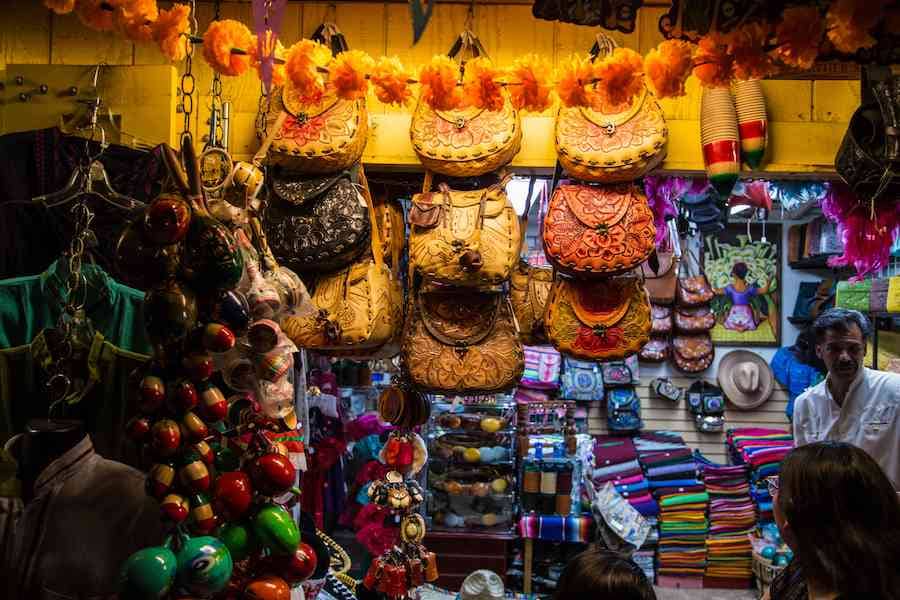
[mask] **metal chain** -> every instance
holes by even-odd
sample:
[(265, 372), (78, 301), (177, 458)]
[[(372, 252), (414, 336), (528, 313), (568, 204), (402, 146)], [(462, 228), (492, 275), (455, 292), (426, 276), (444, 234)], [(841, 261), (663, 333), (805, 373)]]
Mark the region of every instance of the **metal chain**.
[[(210, 129), (206, 143), (206, 147), (224, 147), (224, 135), (223, 118), (224, 112), (222, 96), (222, 84), (221, 75), (218, 71), (214, 71), (210, 94), (210, 106), (209, 110), (210, 118), (208, 122)], [(221, 10), (220, 1), (216, 0), (214, 4), (214, 21), (219, 21), (221, 16)]]
[(185, 70), (180, 82), (181, 102), (181, 107), (184, 118), (182, 136), (190, 134), (191, 117), (194, 107), (193, 96), (196, 89), (196, 81), (192, 71), (192, 60), (194, 52), (194, 48), (192, 38), (197, 33), (198, 27), (196, 16), (196, 4), (195, 0), (191, 0), (191, 21), (192, 25), (191, 30), (185, 38), (186, 51), (185, 60)]

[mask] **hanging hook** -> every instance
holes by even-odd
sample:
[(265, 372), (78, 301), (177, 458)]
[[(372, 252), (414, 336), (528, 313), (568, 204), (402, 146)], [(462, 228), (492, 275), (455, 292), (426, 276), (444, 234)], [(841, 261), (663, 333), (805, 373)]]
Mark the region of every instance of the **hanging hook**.
[(329, 2), (327, 8), (326, 14), (324, 20), (325, 22), (329, 22), (336, 23), (337, 19), (337, 7), (335, 2)]
[(470, 31), (474, 30), (475, 10), (475, 0), (471, 0), (468, 7), (467, 12), (465, 23), (465, 30)]

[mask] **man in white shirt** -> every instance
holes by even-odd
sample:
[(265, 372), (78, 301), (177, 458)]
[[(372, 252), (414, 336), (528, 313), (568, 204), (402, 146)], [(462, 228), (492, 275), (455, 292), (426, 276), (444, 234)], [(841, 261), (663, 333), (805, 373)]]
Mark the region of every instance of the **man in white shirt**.
[(796, 399), (792, 432), (797, 446), (824, 440), (843, 441), (862, 448), (877, 461), (897, 490), (900, 488), (900, 375), (865, 368), (863, 364), (870, 327), (868, 319), (858, 311), (837, 308), (826, 311), (814, 321), (813, 330), (817, 356), (826, 364), (828, 375), (824, 381), (809, 389)]

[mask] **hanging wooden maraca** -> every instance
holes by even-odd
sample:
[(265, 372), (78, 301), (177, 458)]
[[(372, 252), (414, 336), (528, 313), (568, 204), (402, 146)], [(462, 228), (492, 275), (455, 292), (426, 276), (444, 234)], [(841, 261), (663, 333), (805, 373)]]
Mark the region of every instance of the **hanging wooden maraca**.
[(726, 88), (711, 88), (704, 88), (701, 98), (701, 113), (700, 118), (701, 140), (704, 159), (709, 180), (723, 201), (729, 197), (738, 178), (740, 170), (740, 146), (737, 116), (730, 90)]
[(757, 80), (735, 81), (733, 88), (735, 109), (737, 114), (740, 138), (742, 159), (752, 170), (761, 167), (766, 152), (768, 128), (766, 105), (761, 82)]

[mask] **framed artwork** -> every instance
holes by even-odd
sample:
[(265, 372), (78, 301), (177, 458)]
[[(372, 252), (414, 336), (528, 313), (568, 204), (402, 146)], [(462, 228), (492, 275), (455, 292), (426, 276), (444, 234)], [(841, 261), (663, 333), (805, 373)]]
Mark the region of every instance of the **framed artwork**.
[(761, 226), (753, 225), (749, 235), (747, 224), (729, 224), (725, 230), (705, 239), (703, 258), (706, 275), (716, 295), (711, 304), (717, 322), (711, 333), (712, 340), (716, 345), (753, 346), (781, 346), (780, 268), (781, 262), (781, 225), (766, 224), (764, 241)]

